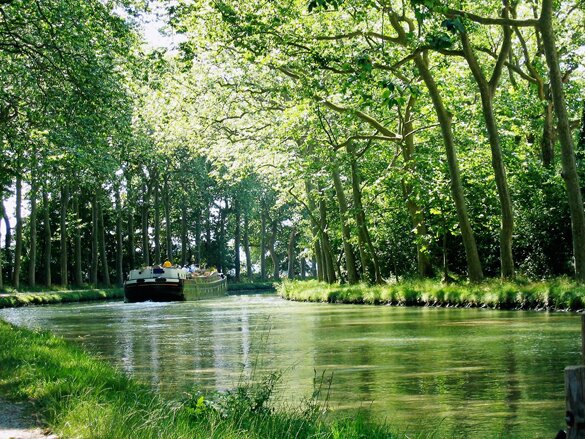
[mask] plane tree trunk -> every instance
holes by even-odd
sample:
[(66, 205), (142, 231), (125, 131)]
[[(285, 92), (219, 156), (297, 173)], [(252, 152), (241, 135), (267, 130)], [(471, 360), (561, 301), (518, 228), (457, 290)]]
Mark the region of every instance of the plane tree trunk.
[(101, 263), (103, 283), (106, 288), (110, 288), (111, 284), (109, 272), (108, 260), (106, 248), (104, 215), (102, 203), (98, 202), (99, 228), (99, 250), (101, 259)]
[[(433, 277), (434, 271), (430, 257), (428, 252), (423, 249), (422, 241), (427, 234), (427, 230), (422, 209), (418, 204), (414, 193), (414, 189), (407, 176), (401, 180), (402, 189), (413, 229), (416, 235), (415, 240), (417, 256), (417, 265), (418, 275), (422, 277)], [(405, 172), (410, 175), (415, 174), (415, 168), (414, 155), (415, 151), (414, 130), (412, 111), (416, 98), (411, 96), (405, 110), (403, 130), (403, 139), (401, 151), (405, 166)]]
[(293, 226), (290, 232), (288, 246), (288, 275), (287, 273), (288, 278), (292, 280), (295, 276), (294, 271), (295, 249), (296, 228), (297, 227)]
[(361, 189), (361, 179), (353, 145), (348, 144), (346, 149), (350, 157), (351, 171), (351, 180), (353, 199), (354, 215), (358, 231), (358, 244), (362, 266), (362, 271), (363, 269), (370, 281), (378, 284), (382, 283), (382, 279), (378, 259), (368, 229), (365, 212), (363, 207)]
[(563, 88), (562, 76), (560, 70), (553, 26), (553, 0), (543, 0), (539, 25), (542, 36), (542, 41), (549, 72), (550, 83), (557, 122), (557, 129), (561, 152), (562, 174), (566, 187), (571, 220), (573, 251), (575, 266), (575, 278), (580, 282), (585, 282), (585, 215), (581, 193), (569, 120)]
[(440, 126), (447, 157), (451, 186), (451, 192), (456, 209), (459, 227), (461, 232), (464, 246), (469, 278), (472, 282), (479, 282), (483, 280), (483, 272), (476, 243), (475, 238), (468, 215), (466, 202), (464, 197), (463, 190), (453, 134), (451, 117), (445, 107), (437, 85), (429, 69), (428, 62), (422, 54), (418, 54), (414, 57), (414, 61), (425, 84), (429, 92)]
[(359, 280), (358, 274), (355, 261), (355, 257), (353, 249), (351, 245), (351, 231), (348, 223), (349, 217), (349, 210), (343, 187), (340, 176), (338, 164), (334, 162), (332, 165), (332, 174), (340, 215), (340, 219), (342, 234), (342, 241), (344, 250), (346, 270), (349, 284), (356, 284)]
[(44, 186), (42, 191), (43, 205), (43, 215), (44, 237), (44, 266), (45, 272), (44, 278), (45, 286), (50, 287), (52, 286), (52, 272), (51, 268), (52, 254), (52, 236), (50, 216), (50, 205), (48, 192)]
[(98, 280), (98, 267), (99, 263), (98, 258), (99, 258), (98, 249), (99, 244), (98, 231), (98, 199), (97, 194), (94, 194), (92, 201), (92, 230), (91, 234), (92, 238), (91, 245), (91, 277), (90, 275), (91, 283), (95, 286), (93, 287), (97, 286)]
[(61, 199), (60, 222), (60, 268), (61, 286), (68, 286), (68, 244), (67, 246), (68, 226), (67, 217), (69, 201), (69, 189), (68, 185), (64, 185), (61, 190)]
[(315, 259), (315, 264), (313, 268), (315, 269), (317, 279), (321, 282), (325, 280), (323, 254), (321, 246), (321, 241), (320, 226), (314, 218), (316, 210), (315, 202), (312, 191), (313, 191), (312, 185), (307, 178), (305, 181), (305, 189), (307, 200), (308, 209), (309, 209), (311, 217), (311, 227), (313, 247), (313, 251)]
[(36, 287), (37, 253), (37, 197), (38, 189), (35, 176), (34, 175), (35, 170), (33, 170), (31, 178), (30, 201), (29, 231), (30, 235), (29, 250), (29, 266), (28, 283), (30, 287)]
[(116, 259), (115, 257), (116, 265), (116, 284), (121, 287), (123, 283), (123, 239), (122, 216), (122, 203), (121, 199), (120, 188), (117, 184), (115, 195), (115, 204), (116, 214)]
[[(491, 150), (492, 164), (500, 206), (500, 215), (501, 219), (500, 230), (500, 257), (501, 277), (505, 279), (513, 278), (515, 273), (512, 249), (512, 242), (514, 226), (514, 218), (511, 199), (502, 152), (496, 119), (493, 108), (493, 97), (495, 93), (499, 76), (503, 63), (496, 63), (492, 77), (489, 81), (484, 75), (483, 71), (478, 62), (466, 32), (460, 34), (463, 49), (463, 53), (478, 86), (482, 103), (482, 111), (484, 118)], [(499, 59), (506, 59), (510, 45), (511, 31), (509, 26), (504, 26), (504, 38)], [(503, 12), (506, 17), (507, 12)]]
[(234, 240), (235, 242), (234, 247), (234, 255), (235, 277), (235, 281), (240, 283), (241, 266), (240, 255), (241, 233), (241, 218), (240, 203), (237, 197), (234, 201), (235, 227)]
[(166, 241), (166, 256), (169, 261), (173, 262), (172, 236), (171, 210), (170, 207), (170, 197), (168, 179), (166, 177), (164, 185), (164, 209), (165, 219)]
[(250, 249), (249, 232), (249, 222), (248, 213), (244, 210), (244, 233), (243, 238), (244, 250), (246, 262), (246, 275), (248, 279), (251, 279), (253, 275)]
[(82, 194), (78, 191), (73, 198), (73, 209), (76, 219), (76, 223), (73, 234), (74, 240), (74, 283), (77, 287), (83, 284), (82, 269), (82, 259), (81, 236), (81, 228), (82, 220), (80, 211), (79, 200)]
[(16, 221), (15, 232), (15, 247), (14, 258), (13, 281), (14, 288), (18, 289), (20, 285), (21, 255), (22, 257), (22, 214), (21, 216), (22, 208), (22, 179), (20, 175), (16, 178), (16, 200), (15, 217)]

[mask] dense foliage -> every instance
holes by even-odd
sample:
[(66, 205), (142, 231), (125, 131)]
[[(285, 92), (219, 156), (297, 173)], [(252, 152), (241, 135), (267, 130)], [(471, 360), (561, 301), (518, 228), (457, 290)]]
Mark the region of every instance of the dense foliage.
[[(175, 263), (214, 266), (237, 279), (315, 276), (327, 282), (381, 282), (391, 278), (443, 276), (481, 281), (486, 276), (543, 278), (565, 274), (585, 280), (585, 221), (579, 179), (584, 176), (585, 132), (583, 106), (583, 5), (579, 2), (454, 2), (443, 0), (399, 2), (374, 1), (288, 0), (258, 4), (235, 1), (180, 0), (166, 6), (167, 26), (184, 37), (177, 49), (149, 49), (142, 43), (135, 22), (146, 7), (140, 2), (8, 0), (0, 3), (0, 186), (5, 227), (1, 280), (17, 287), (24, 284), (120, 284), (128, 269), (172, 259)], [(8, 200), (15, 200), (15, 214), (8, 210)]]

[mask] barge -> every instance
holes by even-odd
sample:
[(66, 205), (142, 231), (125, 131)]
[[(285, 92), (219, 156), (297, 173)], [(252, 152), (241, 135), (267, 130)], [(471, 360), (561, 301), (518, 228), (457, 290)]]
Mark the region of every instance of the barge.
[(172, 266), (168, 261), (162, 266), (146, 267), (139, 269), (131, 270), (124, 284), (124, 302), (137, 302), (150, 301), (157, 302), (180, 301), (191, 301), (227, 295), (227, 279), (223, 275), (215, 271), (193, 270)]

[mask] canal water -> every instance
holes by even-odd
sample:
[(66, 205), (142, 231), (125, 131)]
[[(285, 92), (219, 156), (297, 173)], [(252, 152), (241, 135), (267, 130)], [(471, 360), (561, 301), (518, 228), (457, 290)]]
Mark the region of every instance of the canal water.
[(0, 310), (0, 318), (21, 326), (46, 329), (83, 345), (126, 372), (168, 395), (176, 397), (195, 390), (206, 392), (233, 388), (253, 374), (258, 380), (271, 371), (283, 371), (283, 376), (277, 392), (283, 403), (298, 404), (313, 393), (315, 376), (323, 377), (329, 405), (333, 414), (352, 415), (358, 410), (368, 417), (387, 422), (403, 433), (434, 432), (436, 438), (553, 438), (564, 422), (563, 368), (580, 362), (580, 319), (576, 314), (559, 313), (499, 311), (475, 309), (415, 308), (318, 304), (289, 302), (272, 295), (245, 295), (188, 303), (121, 303), (75, 304)]

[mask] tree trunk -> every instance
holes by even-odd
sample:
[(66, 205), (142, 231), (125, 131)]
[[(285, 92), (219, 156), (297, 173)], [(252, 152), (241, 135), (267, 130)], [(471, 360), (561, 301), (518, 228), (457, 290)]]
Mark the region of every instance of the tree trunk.
[(420, 53), (414, 59), (416, 65), (423, 80), (429, 91), (437, 117), (439, 121), (446, 151), (451, 182), (451, 190), (458, 217), (458, 221), (461, 232), (464, 245), (469, 278), (473, 282), (480, 282), (483, 278), (483, 273), (472, 228), (468, 217), (466, 203), (463, 192), (459, 168), (453, 136), (451, 124), (451, 117), (445, 108), (436, 83), (428, 67), (428, 63)]
[(202, 248), (201, 239), (201, 212), (198, 208), (196, 212), (195, 225), (195, 244), (196, 248), (195, 250), (196, 264), (200, 267), (202, 257), (201, 252)]
[(166, 178), (164, 185), (164, 202), (165, 218), (166, 240), (166, 256), (169, 261), (173, 262), (172, 237), (172, 227), (170, 209), (170, 195), (169, 191), (168, 178)]
[(155, 174), (154, 181), (154, 242), (154, 264), (162, 264), (161, 256), (160, 233), (161, 230), (160, 225), (160, 186), (158, 180), (158, 174)]
[(121, 201), (120, 186), (117, 184), (115, 196), (116, 210), (116, 259), (116, 283), (120, 288), (123, 284), (123, 243), (122, 220), (122, 208)]
[(91, 282), (94, 287), (97, 287), (98, 279), (98, 267), (99, 263), (98, 258), (99, 258), (98, 249), (99, 242), (98, 235), (98, 201), (97, 194), (94, 194), (92, 202), (92, 231), (91, 254)]
[(131, 185), (131, 178), (127, 176), (126, 178), (127, 184), (127, 199), (126, 208), (128, 216), (127, 219), (128, 224), (127, 228), (128, 238), (128, 251), (129, 265), (130, 269), (136, 268), (136, 252), (135, 235), (134, 216), (135, 210), (136, 200), (134, 196), (134, 192)]
[(323, 256), (325, 272), (324, 273), (324, 279), (331, 284), (336, 282), (335, 268), (333, 264), (337, 263), (334, 260), (327, 228), (326, 205), (322, 194), (319, 201), (320, 226), (321, 240), (321, 247)]
[(237, 198), (234, 200), (235, 220), (235, 232), (234, 255), (235, 277), (235, 281), (240, 282), (241, 267), (240, 254), (241, 232), (241, 225), (240, 227), (241, 219), (240, 204)]
[(45, 279), (45, 284), (48, 288), (52, 286), (52, 272), (51, 268), (52, 254), (52, 237), (50, 217), (49, 200), (47, 189), (43, 187), (42, 195), (43, 197), (43, 212), (44, 216), (43, 220), (44, 226), (44, 234), (45, 246), (44, 251)]
[(356, 266), (354, 253), (351, 244), (351, 231), (348, 223), (349, 211), (341, 180), (337, 163), (332, 163), (332, 173), (338, 204), (340, 215), (340, 219), (342, 234), (342, 241), (344, 250), (347, 274), (349, 284), (356, 284), (359, 280)]
[(508, 279), (514, 278), (515, 272), (512, 247), (514, 226), (514, 217), (505, 168), (503, 161), (498, 132), (495, 117), (493, 111), (493, 104), (491, 96), (482, 97), (482, 105), (491, 148), (492, 158), (492, 166), (494, 171), (500, 204), (501, 214), (500, 239), (500, 254), (501, 278)]
[(579, 141), (577, 144), (577, 150), (582, 153), (585, 153), (585, 102), (583, 102), (583, 106), (581, 109), (581, 128), (579, 131)]
[(181, 266), (187, 266), (187, 204), (183, 199), (181, 206)]
[[(514, 278), (514, 266), (512, 250), (512, 243), (514, 224), (512, 205), (501, 148), (497, 124), (493, 109), (493, 97), (495, 93), (497, 82), (488, 82), (476, 58), (467, 35), (464, 31), (461, 38), (464, 55), (471, 70), (479, 89), (482, 103), (482, 109), (491, 150), (492, 163), (500, 205), (501, 224), (500, 229), (500, 253), (501, 275), (503, 279)], [(505, 27), (505, 39), (501, 51), (507, 51), (509, 47), (510, 29)]]
[(73, 209), (76, 217), (77, 223), (74, 229), (74, 262), (75, 260), (74, 285), (79, 286), (83, 284), (82, 267), (82, 259), (81, 236), (81, 228), (82, 220), (80, 212), (79, 199), (81, 194), (77, 192), (73, 200)]
[(362, 201), (361, 186), (361, 179), (353, 145), (348, 145), (346, 149), (350, 157), (351, 171), (351, 179), (355, 220), (358, 231), (358, 241), (360, 249), (360, 257), (362, 260), (362, 269), (368, 271), (368, 276), (370, 281), (378, 284), (382, 283), (381, 274), (377, 257), (373, 244), (370, 237)]
[(280, 262), (279, 262), (275, 247), (278, 229), (278, 223), (275, 219), (271, 224), (271, 234), (269, 240), (269, 245), (268, 249), (273, 263), (273, 280), (280, 280)]
[(7, 213), (5, 209), (3, 209), (3, 218), (5, 225), (6, 231), (5, 242), (5, 246), (4, 251), (5, 255), (6, 269), (7, 269), (6, 278), (10, 280), (12, 279), (12, 265), (11, 244), (12, 238), (10, 220)]
[(22, 180), (19, 175), (16, 180), (16, 201), (15, 218), (16, 220), (15, 237), (14, 270), (13, 271), (13, 284), (14, 288), (18, 289), (20, 280), (21, 259), (22, 253), (22, 219), (21, 215), (22, 207)]
[(30, 202), (30, 214), (29, 219), (30, 227), (29, 260), (29, 269), (28, 282), (29, 286), (34, 288), (36, 284), (37, 249), (37, 194), (38, 190), (36, 180), (33, 174), (31, 177)]
[(295, 276), (294, 272), (295, 248), (296, 228), (297, 227), (293, 226), (290, 232), (288, 246), (288, 278), (292, 280)]
[(227, 268), (225, 265), (225, 254), (226, 256), (225, 247), (225, 227), (226, 217), (228, 209), (228, 203), (227, 198), (224, 202), (224, 208), (220, 208), (220, 217), (218, 225), (218, 229), (219, 229), (217, 234), (218, 238), (218, 263), (219, 265), (218, 270), (227, 275)]
[(324, 270), (325, 264), (324, 266), (323, 252), (320, 241), (321, 240), (320, 227), (316, 220), (312, 219), (315, 214), (316, 216), (316, 205), (313, 196), (313, 187), (311, 183), (308, 179), (305, 179), (305, 189), (308, 207), (310, 211), (311, 219), (311, 229), (313, 240), (313, 251), (316, 262), (313, 267), (316, 271), (315, 275), (320, 282), (325, 280)]
[(300, 260), (300, 276), (301, 280), (305, 280), (306, 276), (306, 261), (304, 257), (301, 257)]
[(244, 234), (243, 238), (244, 244), (244, 250), (246, 261), (246, 275), (248, 280), (251, 280), (253, 275), (250, 249), (249, 234), (249, 224), (248, 213), (244, 210)]
[(69, 199), (69, 190), (68, 185), (64, 185), (61, 190), (61, 202), (60, 225), (60, 266), (61, 286), (68, 286), (68, 262), (67, 239), (67, 214)]
[(261, 210), (261, 231), (260, 254), (260, 274), (261, 280), (266, 280), (266, 232), (267, 234), (266, 227), (266, 214), (265, 210), (264, 203), (262, 203)]
[(98, 203), (99, 227), (99, 250), (101, 258), (101, 263), (103, 283), (106, 288), (110, 288), (111, 286), (106, 248), (105, 231), (104, 217), (102, 203)]
[(409, 176), (414, 176), (416, 175), (414, 156), (415, 149), (414, 136), (414, 126), (411, 111), (416, 99), (415, 97), (411, 97), (406, 108), (404, 118), (402, 150), (401, 150), (404, 162), (405, 172), (410, 175), (402, 178), (402, 189), (413, 230), (415, 234), (415, 241), (417, 256), (417, 270), (419, 276), (425, 278), (434, 276), (434, 272), (431, 260), (428, 251), (423, 249), (422, 241), (427, 234), (426, 226), (421, 206), (417, 203), (413, 188), (409, 181)]
[[(2, 254), (1, 247), (0, 248), (0, 289), (4, 289), (3, 275), (3, 271), (4, 259)], [(3, 200), (0, 200), (0, 215), (1, 217), (4, 213), (5, 209), (4, 207)], [(1, 235), (0, 233), (0, 237), (1, 239)]]
[(209, 205), (207, 210), (206, 223), (206, 231), (205, 229), (206, 235), (206, 248), (207, 252), (209, 252), (211, 243), (211, 234), (212, 222), (211, 220), (212, 216), (211, 209), (211, 205)]
[(555, 112), (557, 119), (557, 129), (561, 150), (562, 174), (566, 185), (571, 218), (573, 249), (575, 264), (575, 278), (581, 282), (585, 282), (585, 217), (579, 179), (576, 167), (576, 163), (568, 115), (566, 105), (552, 22), (553, 17), (553, 0), (543, 0), (539, 26), (542, 36), (542, 41), (547, 62)]
[(149, 191), (146, 184), (143, 185), (142, 220), (142, 241), (143, 263), (146, 267), (150, 265), (150, 256), (149, 239), (148, 222), (149, 200)]
[(541, 142), (541, 151), (543, 166), (550, 169), (554, 167), (554, 153), (555, 135), (554, 124), (553, 103), (547, 100), (543, 103), (544, 107), (544, 115), (543, 132)]

